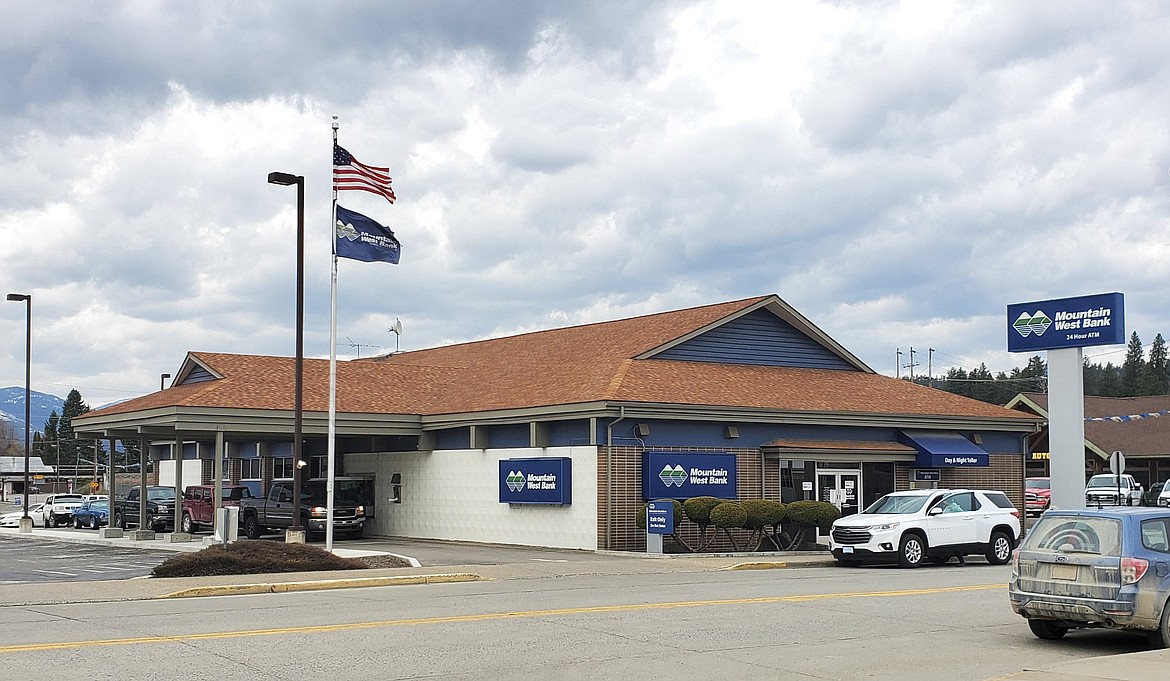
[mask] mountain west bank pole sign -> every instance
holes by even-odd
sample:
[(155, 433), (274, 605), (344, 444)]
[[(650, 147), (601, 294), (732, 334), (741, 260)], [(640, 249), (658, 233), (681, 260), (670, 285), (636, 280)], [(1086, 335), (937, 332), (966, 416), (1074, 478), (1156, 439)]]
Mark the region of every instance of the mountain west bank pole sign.
[(1105, 345), (1121, 345), (1126, 343), (1124, 324), (1124, 301), (1121, 292), (1014, 304), (1007, 307), (1008, 351), (1013, 352), (1048, 351), (1048, 416), (1051, 492), (1051, 508), (1081, 509), (1084, 505), (1083, 490), (1085, 483), (1083, 364), (1082, 347)]
[(536, 457), (538, 458), (504, 459), (499, 461), (499, 503), (522, 504), (571, 505), (572, 493), (571, 459), (558, 457)]

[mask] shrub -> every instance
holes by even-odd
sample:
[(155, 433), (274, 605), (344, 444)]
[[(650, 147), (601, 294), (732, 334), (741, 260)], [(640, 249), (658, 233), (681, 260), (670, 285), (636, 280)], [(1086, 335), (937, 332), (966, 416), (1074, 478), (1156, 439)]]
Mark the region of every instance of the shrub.
[(778, 525), (785, 519), (786, 513), (785, 505), (778, 501), (767, 499), (748, 499), (740, 502), (746, 512), (747, 517), (742, 527), (757, 531), (768, 527)]
[(803, 525), (814, 526), (823, 530), (828, 530), (832, 522), (840, 517), (840, 510), (830, 502), (807, 500), (793, 501), (786, 505), (786, 516), (785, 520)]
[(711, 510), (710, 516), (711, 522), (715, 527), (724, 529), (739, 528), (743, 528), (748, 515), (743, 505), (735, 501), (724, 501)]
[(725, 502), (725, 500), (707, 496), (701, 496), (688, 499), (683, 502), (684, 511), (688, 519), (700, 527), (704, 528), (712, 523), (711, 516), (712, 510), (716, 507)]
[(313, 545), (258, 540), (235, 542), (226, 546), (214, 545), (197, 552), (177, 555), (156, 566), (150, 574), (154, 577), (180, 577), (336, 570), (364, 569), (368, 566), (361, 560), (342, 558)]
[[(684, 518), (684, 511), (683, 504), (677, 500), (670, 499), (673, 505), (673, 529), (677, 530)], [(646, 520), (646, 513), (650, 502), (645, 502), (642, 507), (636, 519), (636, 526), (640, 529), (645, 530), (647, 525)], [(665, 500), (653, 500), (656, 501), (667, 501)]]

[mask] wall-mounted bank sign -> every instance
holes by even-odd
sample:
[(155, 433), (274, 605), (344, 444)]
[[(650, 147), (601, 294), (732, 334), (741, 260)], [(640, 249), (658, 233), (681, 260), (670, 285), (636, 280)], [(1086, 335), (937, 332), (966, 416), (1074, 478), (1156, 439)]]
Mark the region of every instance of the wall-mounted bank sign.
[(537, 457), (539, 458), (505, 459), (499, 461), (499, 503), (518, 504), (536, 504), (567, 505), (571, 504), (572, 488), (571, 459), (559, 457)]
[(1123, 293), (1106, 293), (1086, 296), (1014, 304), (1007, 306), (1008, 338), (1008, 352), (1024, 352), (1092, 346), (1125, 344)]
[(685, 499), (700, 496), (709, 496), (728, 499), (736, 499), (736, 459), (734, 455), (723, 453), (697, 453), (645, 452), (643, 456), (643, 499)]

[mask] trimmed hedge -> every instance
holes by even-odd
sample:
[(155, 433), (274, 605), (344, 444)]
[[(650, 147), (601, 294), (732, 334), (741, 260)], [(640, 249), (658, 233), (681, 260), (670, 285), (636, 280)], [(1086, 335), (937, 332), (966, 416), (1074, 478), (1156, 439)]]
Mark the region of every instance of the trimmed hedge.
[(702, 528), (712, 524), (711, 515), (713, 509), (726, 501), (726, 500), (708, 496), (701, 496), (688, 499), (683, 502), (684, 512), (689, 520)]
[(742, 527), (752, 530), (759, 530), (780, 524), (785, 518), (787, 514), (785, 505), (779, 501), (767, 499), (747, 499), (739, 502), (746, 512), (746, 518)]
[(817, 527), (823, 531), (827, 531), (832, 523), (840, 517), (840, 510), (830, 502), (807, 500), (789, 502), (786, 506), (786, 520), (790, 522)]
[(742, 528), (749, 515), (743, 505), (735, 501), (724, 501), (713, 508), (710, 513), (711, 524), (718, 528), (725, 529)]

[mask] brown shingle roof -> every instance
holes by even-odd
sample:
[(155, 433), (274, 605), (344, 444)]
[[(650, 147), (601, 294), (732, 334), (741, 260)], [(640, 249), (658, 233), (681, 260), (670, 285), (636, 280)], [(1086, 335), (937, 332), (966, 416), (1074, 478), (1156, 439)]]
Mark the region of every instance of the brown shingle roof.
[[(739, 407), (770, 410), (875, 414), (916, 414), (1028, 420), (1029, 415), (865, 371), (808, 369), (635, 358), (774, 298), (766, 296), (676, 311), (338, 363), (337, 410), (343, 413), (438, 415), (610, 401)], [(224, 378), (178, 386), (90, 413), (103, 416), (166, 407), (189, 407), (282, 410), (293, 409), (294, 365), (293, 358), (197, 352), (189, 356)], [(322, 412), (328, 410), (328, 361), (308, 358), (304, 365), (304, 410)]]
[[(1170, 413), (1160, 413), (1170, 411), (1170, 395), (1134, 397), (1112, 397), (1084, 396), (1085, 438), (1105, 452), (1121, 451), (1127, 456), (1150, 457), (1170, 455)], [(1048, 412), (1048, 395), (1044, 393), (1024, 393), (1026, 397)], [(1091, 420), (1136, 416), (1140, 418), (1120, 418), (1116, 420)]]

